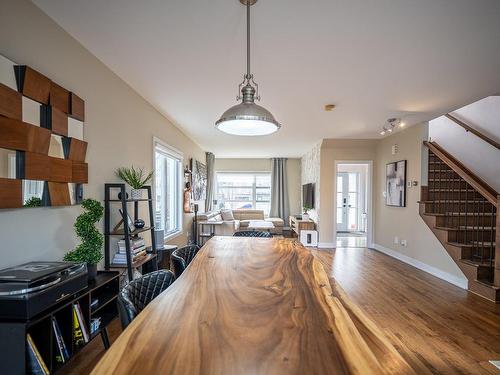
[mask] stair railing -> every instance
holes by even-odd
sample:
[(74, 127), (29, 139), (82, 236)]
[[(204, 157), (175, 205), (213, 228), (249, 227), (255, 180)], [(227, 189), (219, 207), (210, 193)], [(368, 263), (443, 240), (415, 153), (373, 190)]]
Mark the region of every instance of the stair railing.
[[(437, 212), (445, 214), (445, 227), (457, 227), (456, 238), (465, 244), (471, 244), (471, 255), (472, 259), (487, 267), (488, 271), (487, 280), (495, 285), (500, 287), (500, 241), (496, 241), (494, 233), (499, 238), (500, 219), (497, 213), (500, 200), (500, 196), (495, 190), (456, 159), (435, 142), (424, 141), (424, 145), (429, 149), (431, 157), (436, 157), (450, 169), (443, 169), (442, 164), (434, 164), (432, 176), (433, 190), (433, 201), (437, 201), (437, 205), (433, 204), (433, 209), (437, 208)], [(459, 178), (458, 189), (455, 189), (455, 175)], [(462, 230), (463, 238), (458, 234)], [(450, 203), (453, 212), (450, 212)], [(449, 191), (447, 195), (444, 190)]]
[(475, 135), (498, 149), (500, 149), (500, 144), (496, 141), (487, 136), (468, 124), (463, 121), (460, 120), (451, 114), (449, 113), (445, 115), (445, 116), (466, 130), (466, 132), (469, 132)]

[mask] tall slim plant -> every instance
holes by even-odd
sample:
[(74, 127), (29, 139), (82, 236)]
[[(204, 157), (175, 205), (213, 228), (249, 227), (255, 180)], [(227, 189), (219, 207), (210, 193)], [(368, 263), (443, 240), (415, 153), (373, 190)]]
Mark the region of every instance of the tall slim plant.
[(104, 209), (100, 202), (92, 199), (86, 199), (82, 202), (82, 206), (85, 212), (78, 216), (74, 224), (75, 232), (82, 242), (73, 250), (67, 253), (64, 257), (64, 261), (70, 261), (85, 262), (94, 265), (98, 263), (103, 257), (102, 251), (103, 241), (103, 236), (94, 225), (103, 218)]

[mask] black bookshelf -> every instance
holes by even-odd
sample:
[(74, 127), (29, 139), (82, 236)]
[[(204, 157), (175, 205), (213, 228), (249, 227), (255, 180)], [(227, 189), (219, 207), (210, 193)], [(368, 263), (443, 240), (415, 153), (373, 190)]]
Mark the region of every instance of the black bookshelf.
[[(101, 336), (105, 348), (109, 348), (109, 341), (107, 331), (108, 324), (119, 315), (116, 301), (119, 290), (119, 272), (113, 271), (99, 271), (95, 279), (89, 283), (87, 288), (61, 301), (29, 320), (0, 320), (0, 361), (2, 365), (1, 374), (29, 374), (27, 340), (27, 335), (29, 334), (50, 374), (56, 373), (69, 363), (73, 357), (97, 336)], [(89, 337), (89, 341), (77, 346), (74, 338), (73, 307), (78, 304), (82, 313), (83, 323)], [(52, 318), (56, 319), (63, 340), (70, 357), (63, 363), (56, 361), (58, 350), (56, 338), (52, 324)], [(97, 330), (91, 333), (91, 320), (100, 318), (101, 322)], [(98, 299), (98, 305), (91, 309), (91, 301)]]
[[(129, 281), (133, 279), (133, 269), (141, 267), (143, 274), (157, 269), (156, 256), (157, 258), (156, 248), (153, 206), (152, 191), (151, 186), (144, 186), (143, 189), (147, 191), (147, 199), (128, 199), (126, 196), (125, 184), (121, 183), (106, 183), (105, 188), (104, 241), (104, 251), (105, 269), (126, 268)], [(146, 255), (135, 261), (132, 260), (131, 245), (131, 238), (140, 233), (144, 233), (150, 231), (152, 246), (146, 249)], [(149, 224), (143, 228), (131, 231), (127, 220), (130, 206), (133, 204), (133, 215), (134, 221), (138, 219), (139, 207), (139, 203), (147, 203), (149, 210)], [(126, 264), (113, 264), (110, 259), (113, 253), (111, 247), (111, 237), (116, 236), (124, 237), (126, 250)], [(123, 229), (113, 231), (111, 227), (111, 210), (115, 206), (121, 206), (123, 214)]]

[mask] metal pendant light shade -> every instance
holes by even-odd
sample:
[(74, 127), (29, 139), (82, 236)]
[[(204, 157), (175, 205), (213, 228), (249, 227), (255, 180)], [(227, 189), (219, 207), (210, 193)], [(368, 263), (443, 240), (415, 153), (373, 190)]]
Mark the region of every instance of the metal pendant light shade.
[(258, 93), (258, 85), (253, 81), (253, 76), (250, 72), (250, 6), (256, 3), (257, 0), (240, 0), (240, 2), (246, 6), (247, 10), (247, 72), (244, 76), (244, 80), (239, 86), (239, 96), (236, 98), (242, 102), (228, 109), (215, 124), (218, 129), (229, 134), (243, 136), (254, 136), (267, 135), (275, 132), (281, 127), (272, 114), (262, 106), (255, 104), (255, 100), (260, 100)]

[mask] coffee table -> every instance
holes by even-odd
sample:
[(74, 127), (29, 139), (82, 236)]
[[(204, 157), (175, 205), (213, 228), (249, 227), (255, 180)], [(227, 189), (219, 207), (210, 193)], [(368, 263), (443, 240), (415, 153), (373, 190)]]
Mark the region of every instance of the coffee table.
[(262, 220), (251, 220), (247, 228), (250, 230), (257, 231), (267, 231), (269, 232), (270, 230), (275, 228), (273, 223), (271, 222), (266, 221)]

